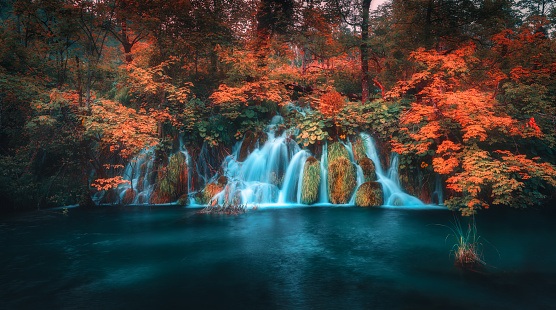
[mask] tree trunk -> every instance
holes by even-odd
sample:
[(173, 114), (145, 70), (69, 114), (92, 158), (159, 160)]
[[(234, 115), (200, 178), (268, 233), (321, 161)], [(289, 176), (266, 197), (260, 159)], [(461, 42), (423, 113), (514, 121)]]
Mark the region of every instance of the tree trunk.
[(369, 49), (368, 45), (369, 33), (369, 17), (370, 5), (372, 0), (363, 0), (362, 5), (362, 10), (361, 39), (362, 41), (360, 46), (361, 66), (361, 70), (362, 78), (361, 76), (362, 90), (362, 102), (365, 102), (369, 100)]
[(77, 85), (78, 99), (79, 107), (83, 107), (82, 85), (82, 78), (80, 66), (80, 60), (78, 55), (75, 56), (76, 61), (77, 73)]
[(127, 23), (126, 19), (123, 19), (122, 24), (122, 43), (124, 50), (126, 63), (128, 64), (132, 62), (133, 59), (131, 54), (131, 50), (133, 45), (130, 41), (129, 37), (127, 33)]

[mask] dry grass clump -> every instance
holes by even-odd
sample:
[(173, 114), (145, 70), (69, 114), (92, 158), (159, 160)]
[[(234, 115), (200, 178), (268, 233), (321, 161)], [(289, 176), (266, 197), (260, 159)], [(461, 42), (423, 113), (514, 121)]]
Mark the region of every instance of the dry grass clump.
[(339, 142), (335, 142), (333, 143), (328, 145), (327, 153), (327, 157), (328, 165), (329, 167), (336, 159), (341, 157), (349, 160), (349, 154), (347, 150), (344, 145)]
[(366, 207), (372, 207), (379, 206), (383, 204), (383, 194), (381, 185), (377, 182), (366, 182), (361, 185), (357, 191), (355, 201), (355, 206)]
[(329, 201), (335, 204), (343, 204), (349, 201), (356, 185), (356, 173), (354, 165), (346, 158), (340, 157), (328, 164), (328, 181)]
[(302, 185), (301, 202), (305, 204), (312, 204), (316, 202), (318, 198), (320, 181), (321, 180), (320, 171), (320, 162), (313, 157), (309, 157), (306, 161), (305, 164), (303, 176)]

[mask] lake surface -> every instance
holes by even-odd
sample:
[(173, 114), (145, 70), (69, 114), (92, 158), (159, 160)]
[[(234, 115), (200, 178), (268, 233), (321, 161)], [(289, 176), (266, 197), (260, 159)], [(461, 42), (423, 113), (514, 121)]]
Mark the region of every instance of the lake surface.
[(465, 272), (454, 266), (450, 252), (455, 241), (448, 228), (454, 220), (452, 212), (438, 209), (420, 210), (383, 208), (321, 207), (275, 208), (253, 210), (238, 216), (197, 214), (198, 209), (175, 207), (103, 207), (96, 210), (69, 209), (65, 216), (60, 209), (0, 218), (0, 309), (359, 309), (554, 309), (556, 305), (556, 227), (553, 213), (530, 210), (479, 214), (476, 221), (483, 245), (483, 255), (489, 267), (479, 272)]

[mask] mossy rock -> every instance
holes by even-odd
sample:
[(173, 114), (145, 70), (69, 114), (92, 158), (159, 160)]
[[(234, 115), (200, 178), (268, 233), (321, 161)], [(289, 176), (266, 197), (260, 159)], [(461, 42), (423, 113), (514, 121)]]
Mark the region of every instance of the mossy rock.
[(313, 157), (308, 157), (305, 163), (303, 175), (302, 184), (301, 202), (304, 204), (312, 204), (317, 202), (319, 191), (321, 177), (320, 174), (320, 162)]
[[(111, 204), (120, 202), (120, 198), (114, 188), (106, 190), (101, 200), (101, 203), (109, 203)], [(89, 202), (85, 201), (84, 200), (83, 205), (87, 205), (88, 203)], [(80, 205), (81, 207), (81, 203), (80, 201)]]
[(260, 132), (259, 136), (258, 137), (258, 141), (259, 147), (262, 147), (268, 140), (268, 134), (264, 132)]
[(189, 198), (188, 194), (185, 194), (181, 196), (180, 197), (178, 200), (178, 204), (184, 206), (188, 204), (189, 202)]
[(78, 203), (80, 207), (87, 208), (94, 207), (95, 205), (94, 201), (92, 200), (90, 192), (88, 188), (86, 187), (82, 187), (79, 194)]
[(373, 181), (377, 181), (377, 177), (374, 162), (373, 164), (372, 160), (367, 157), (362, 157), (364, 158), (359, 159), (358, 163), (359, 165), (362, 169), (365, 180), (365, 182)]
[(343, 204), (348, 202), (352, 195), (356, 185), (356, 173), (355, 166), (347, 159), (343, 157), (339, 157), (328, 165), (328, 183), (329, 199), (331, 203), (338, 204)]
[(155, 192), (156, 199), (150, 199), (149, 202), (154, 204), (158, 203), (167, 203), (176, 201), (182, 194), (187, 194), (188, 190), (187, 186), (188, 184), (188, 175), (186, 159), (185, 155), (180, 152), (171, 156), (166, 167), (158, 172), (158, 181)]
[(135, 189), (129, 188), (125, 191), (124, 196), (122, 202), (125, 205), (131, 204), (134, 202), (136, 195), (136, 191), (134, 190)]
[(338, 158), (344, 158), (348, 160), (350, 159), (349, 154), (347, 150), (344, 145), (339, 142), (335, 142), (329, 145), (328, 144), (327, 153), (327, 157), (328, 167)]
[(364, 158), (367, 158), (366, 151), (366, 146), (363, 140), (359, 137), (358, 137), (353, 141), (352, 146), (352, 148), (354, 156), (355, 161), (359, 161)]
[(283, 170), (282, 169), (277, 172), (273, 171), (270, 173), (269, 180), (270, 183), (278, 187), (279, 188), (283, 187), (282, 186), (285, 174)]
[(148, 197), (144, 194), (146, 193), (140, 193), (137, 198), (137, 204), (144, 204), (148, 202), (146, 198)]
[(402, 199), (398, 197), (395, 197), (392, 203), (393, 206), (403, 206), (404, 204)]
[(383, 194), (381, 185), (377, 182), (366, 182), (361, 185), (357, 191), (355, 201), (355, 206), (366, 207), (372, 207), (379, 206), (383, 204)]
[(199, 204), (207, 204), (213, 197), (224, 189), (224, 186), (220, 185), (217, 183), (210, 183), (208, 184), (207, 184), (198, 197), (199, 199)]

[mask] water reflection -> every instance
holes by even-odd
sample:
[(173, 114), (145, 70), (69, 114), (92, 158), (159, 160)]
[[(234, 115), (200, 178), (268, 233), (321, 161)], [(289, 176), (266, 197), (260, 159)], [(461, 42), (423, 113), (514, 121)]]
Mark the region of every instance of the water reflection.
[(406, 210), (383, 208), (315, 207), (253, 210), (239, 216), (196, 214), (197, 209), (146, 208), (140, 209), (70, 210), (68, 216), (47, 213), (14, 217), (0, 221), (2, 251), (0, 255), (0, 296), (7, 309), (44, 308), (66, 309), (193, 308), (250, 308), (254, 309), (333, 308), (370, 309), (415, 307), (419, 308), (502, 309), (549, 308), (556, 302), (553, 298), (556, 251), (547, 245), (556, 235), (550, 216), (533, 213), (512, 213), (478, 217), (479, 233), (497, 248), (485, 247), (485, 259), (496, 266), (484, 274), (462, 273), (454, 267), (449, 256), (452, 244), (446, 237), (450, 232), (444, 227), (433, 224), (449, 224), (453, 214), (444, 210)]

